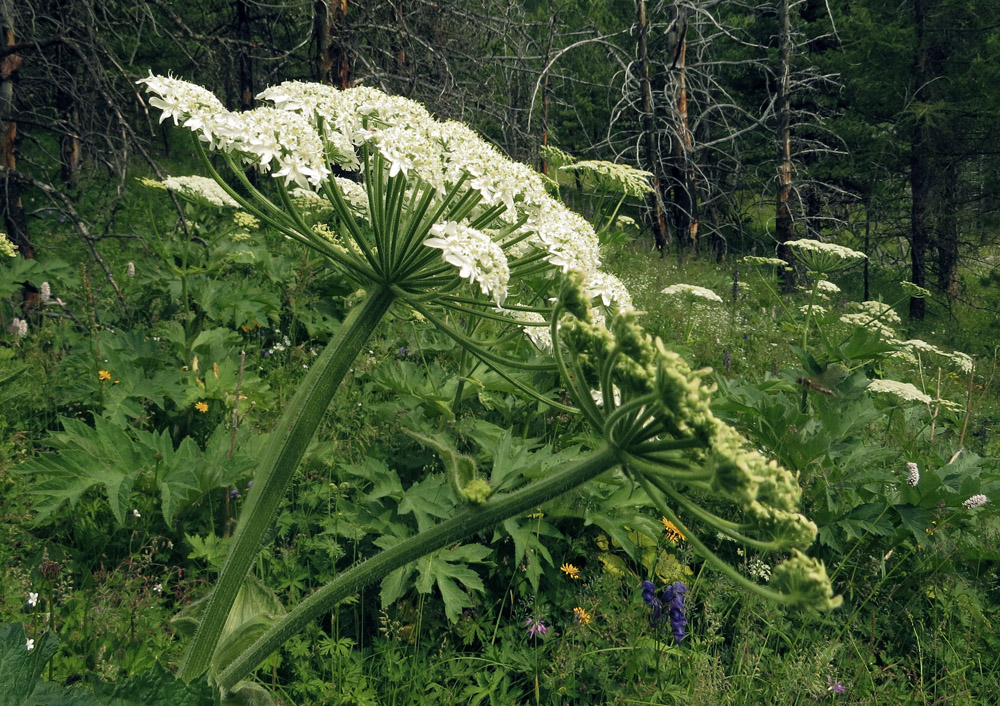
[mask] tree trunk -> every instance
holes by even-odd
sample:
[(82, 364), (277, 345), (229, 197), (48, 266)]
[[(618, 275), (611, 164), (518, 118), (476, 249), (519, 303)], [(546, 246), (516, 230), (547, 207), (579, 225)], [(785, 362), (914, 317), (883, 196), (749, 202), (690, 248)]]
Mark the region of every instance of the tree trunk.
[[(553, 0), (549, 0), (548, 7), (548, 34), (543, 66), (544, 72), (542, 90), (542, 137), (541, 142), (542, 146), (548, 146), (548, 125), (550, 101), (549, 88), (549, 76), (547, 68), (549, 63), (552, 50), (556, 26), (556, 18), (553, 4)], [(541, 162), (541, 173), (548, 175), (548, 163), (544, 158)]]
[(642, 93), (643, 105), (641, 118), (646, 169), (653, 174), (652, 182), (653, 190), (646, 198), (653, 216), (653, 228), (656, 247), (664, 254), (669, 243), (666, 221), (663, 204), (662, 187), (657, 164), (656, 133), (650, 77), (650, 71), (647, 44), (648, 27), (646, 17), (646, 0), (637, 0), (637, 26), (639, 73)]
[(673, 37), (672, 46), (668, 46), (670, 64), (675, 90), (675, 128), (672, 137), (672, 212), (678, 247), (696, 245), (699, 224), (693, 158), (693, 138), (689, 127), (688, 102), (686, 79), (686, 53), (687, 9), (678, 4), (675, 8), (675, 17), (671, 33)]
[[(911, 222), (911, 282), (922, 287), (926, 287), (926, 253), (929, 242), (929, 234), (927, 218), (931, 179), (931, 150), (929, 128), (923, 116), (916, 116), (911, 134), (910, 147)], [(926, 35), (927, 0), (913, 0), (915, 34), (914, 81), (919, 90), (925, 88), (928, 71)], [(923, 320), (925, 313), (925, 302), (923, 298), (911, 297), (909, 304), (910, 319)]]
[[(16, 169), (16, 153), (17, 123), (13, 118), (15, 111), (14, 88), (14, 75), (22, 63), (22, 58), (16, 54), (11, 54), (0, 59), (0, 164), (11, 170)], [(8, 238), (18, 248), (18, 252), (25, 258), (34, 258), (33, 246), (28, 238), (27, 222), (21, 198), (21, 185), (10, 176), (0, 179), (0, 205), (2, 209)], [(11, 0), (0, 0), (0, 45), (8, 48), (16, 43), (14, 23), (15, 17)]]
[(318, 81), (344, 89), (350, 86), (350, 57), (347, 50), (337, 38), (346, 20), (348, 9), (348, 0), (314, 0), (314, 31), (316, 39), (316, 72)]
[(944, 168), (942, 174), (942, 195), (937, 226), (935, 230), (935, 242), (937, 253), (938, 277), (938, 287), (953, 298), (959, 294), (957, 273), (959, 257), (958, 209), (957, 204), (960, 173), (958, 159), (952, 159)]
[[(76, 96), (76, 80), (78, 57), (62, 42), (56, 45), (56, 62), (65, 75), (64, 79), (57, 84), (55, 102), (61, 124), (60, 145), (61, 178), (64, 185), (73, 191), (77, 184), (81, 162), (81, 150), (79, 138), (79, 109)], [(64, 23), (72, 10), (72, 5), (66, 0), (57, 0), (54, 6), (56, 16)]]
[[(778, 248), (778, 257), (792, 264), (793, 256), (787, 242), (794, 239), (791, 213), (789, 203), (792, 187), (792, 167), (790, 133), (791, 110), (790, 106), (791, 32), (789, 12), (789, 0), (778, 0), (779, 40), (779, 66), (776, 101), (777, 117), (776, 137), (778, 170), (775, 231)], [(794, 270), (787, 268), (782, 272), (783, 286), (788, 290), (793, 289), (795, 282)]]
[(237, 16), (237, 33), (240, 44), (238, 56), (238, 73), (240, 110), (245, 111), (252, 110), (254, 106), (255, 90), (251, 49), (252, 39), (252, 33), (249, 0), (237, 0), (236, 6)]

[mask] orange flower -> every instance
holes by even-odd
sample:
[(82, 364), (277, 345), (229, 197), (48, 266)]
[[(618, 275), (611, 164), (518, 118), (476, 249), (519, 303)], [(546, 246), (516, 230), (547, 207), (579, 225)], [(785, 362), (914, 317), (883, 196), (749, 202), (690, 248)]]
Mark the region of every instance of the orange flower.
[(209, 407), (207, 403), (203, 401), (198, 401), (194, 406), (195, 410), (202, 413), (208, 413)]
[(575, 622), (585, 625), (590, 624), (592, 617), (586, 610), (578, 606), (573, 609), (574, 616)]
[(112, 376), (109, 371), (105, 370), (99, 370), (98, 376), (100, 381), (110, 380)]
[(580, 570), (572, 564), (566, 563), (561, 566), (560, 570), (572, 579), (580, 579)]
[(668, 518), (662, 516), (661, 521), (663, 525), (667, 536), (670, 541), (675, 543), (686, 540), (683, 534)]

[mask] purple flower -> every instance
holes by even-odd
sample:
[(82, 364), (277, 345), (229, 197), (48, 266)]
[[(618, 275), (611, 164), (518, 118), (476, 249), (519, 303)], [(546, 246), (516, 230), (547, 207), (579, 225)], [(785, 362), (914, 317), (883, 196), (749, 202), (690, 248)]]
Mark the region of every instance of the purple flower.
[(686, 631), (685, 602), (684, 595), (687, 590), (683, 583), (677, 582), (665, 588), (659, 598), (656, 594), (656, 585), (649, 581), (644, 581), (642, 585), (642, 593), (643, 601), (651, 608), (650, 621), (655, 628), (662, 622), (664, 615), (664, 608), (669, 619), (673, 636), (676, 643), (680, 644), (687, 635)]
[(651, 608), (651, 622), (654, 626), (659, 623), (662, 618), (662, 603), (656, 595), (656, 585), (649, 581), (644, 581), (642, 585), (642, 593), (643, 601)]
[(240, 495), (239, 491), (236, 489), (232, 489), (234, 490), (231, 490), (229, 495), (230, 499), (235, 499), (239, 497)]
[(683, 583), (677, 582), (664, 589), (662, 600), (665, 605), (669, 605), (668, 611), (672, 633), (676, 643), (679, 645), (686, 636), (685, 600), (684, 595), (687, 590)]
[(528, 638), (546, 635), (549, 629), (549, 627), (545, 624), (544, 619), (538, 619), (528, 618), (524, 624), (528, 629)]
[(253, 485), (253, 480), (250, 480), (246, 485), (246, 489), (249, 490)]
[(837, 694), (842, 694), (846, 692), (846, 688), (842, 684), (831, 677), (828, 677), (828, 691)]

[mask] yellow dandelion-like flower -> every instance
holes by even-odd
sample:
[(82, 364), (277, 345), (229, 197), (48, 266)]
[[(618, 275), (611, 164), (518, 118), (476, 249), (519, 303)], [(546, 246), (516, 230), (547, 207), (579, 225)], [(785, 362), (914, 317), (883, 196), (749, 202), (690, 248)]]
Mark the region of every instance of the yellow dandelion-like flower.
[(561, 565), (560, 570), (572, 579), (576, 579), (580, 578), (580, 570), (575, 566), (571, 564), (568, 563)]
[(209, 407), (207, 403), (203, 401), (198, 401), (194, 406), (195, 410), (202, 413), (208, 413)]
[(110, 372), (106, 370), (99, 370), (98, 376), (100, 381), (110, 380), (112, 377)]
[(578, 606), (573, 609), (575, 623), (576, 622), (585, 625), (589, 624), (593, 617), (583, 608)]
[(670, 541), (675, 543), (686, 540), (683, 534), (670, 520), (665, 517), (661, 517), (661, 522), (663, 525), (667, 536)]

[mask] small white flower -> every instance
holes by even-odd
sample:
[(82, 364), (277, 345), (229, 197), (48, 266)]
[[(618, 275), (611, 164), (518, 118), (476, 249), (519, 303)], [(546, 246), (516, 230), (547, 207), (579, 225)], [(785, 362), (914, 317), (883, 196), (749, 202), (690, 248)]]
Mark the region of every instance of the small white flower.
[(976, 494), (967, 499), (963, 504), (964, 509), (971, 510), (980, 507), (989, 502), (989, 498), (983, 494)]
[(135, 518), (141, 518), (141, 513), (137, 510), (139, 509), (133, 509), (132, 513)]
[(33, 650), (35, 645), (35, 640), (29, 637), (26, 641), (26, 650), (29, 651)]
[(46, 281), (41, 283), (39, 297), (42, 304), (47, 304), (51, 299), (51, 288), (49, 282)]
[(158, 583), (153, 586), (152, 591), (157, 594), (161, 594), (163, 590), (163, 586), (162, 583)]
[(37, 592), (29, 592), (29, 596), (27, 602), (28, 606), (33, 608), (37, 606), (39, 595)]
[(909, 462), (906, 464), (908, 472), (907, 482), (911, 487), (915, 486), (919, 483), (920, 477), (919, 469), (917, 464), (913, 462)]

